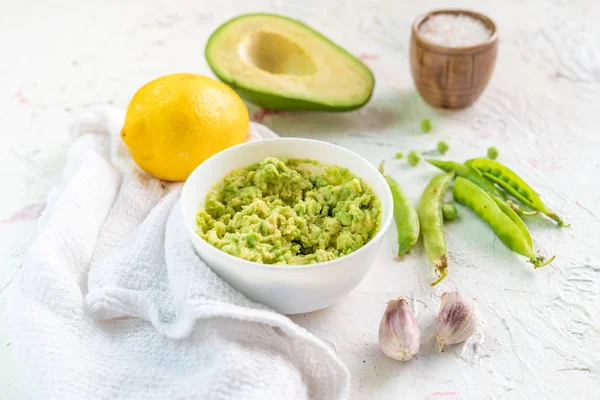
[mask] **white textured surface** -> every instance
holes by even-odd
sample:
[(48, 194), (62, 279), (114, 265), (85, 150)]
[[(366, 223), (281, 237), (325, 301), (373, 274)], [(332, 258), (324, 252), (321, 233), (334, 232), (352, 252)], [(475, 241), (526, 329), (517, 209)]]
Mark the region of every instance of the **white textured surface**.
[[(559, 230), (541, 217), (527, 220), (537, 245), (545, 253), (557, 253), (557, 262), (535, 273), (522, 259), (509, 252), (483, 224), (461, 207), (459, 220), (447, 226), (451, 267), (448, 279), (433, 290), (428, 287), (432, 274), (420, 244), (404, 262), (394, 261), (394, 237), (390, 235), (374, 269), (353, 294), (335, 307), (293, 319), (330, 343), (352, 372), (352, 388), (355, 399), (483, 399), (487, 398), (598, 399), (600, 359), (600, 271), (599, 252), (600, 212), (598, 110), (600, 103), (600, 5), (596, 0), (506, 0), (485, 4), (479, 1), (364, 2), (360, 1), (184, 1), (80, 2), (69, 0), (59, 3), (3, 0), (0, 16), (0, 158), (4, 192), (0, 200), (0, 290), (9, 285), (37, 231), (35, 222), (50, 188), (58, 182), (69, 137), (66, 128), (73, 113), (88, 105), (109, 102), (125, 108), (135, 89), (154, 77), (177, 71), (209, 73), (202, 53), (207, 36), (222, 20), (243, 12), (274, 11), (302, 19), (365, 60), (376, 74), (377, 87), (370, 105), (353, 114), (274, 114), (251, 108), (254, 119), (260, 120), (282, 135), (317, 138), (340, 144), (365, 156), (374, 164), (388, 158), (387, 168), (415, 201), (435, 169), (421, 165), (414, 170), (390, 159), (397, 150), (432, 150), (439, 139), (449, 141), (451, 148), (446, 158), (460, 160), (483, 154), (491, 144), (500, 149), (500, 159), (533, 184), (545, 200), (574, 225), (572, 230)], [(497, 21), (501, 38), (498, 63), (489, 88), (472, 109), (456, 113), (435, 111), (426, 106), (414, 92), (407, 59), (408, 34), (413, 17), (431, 8), (465, 6), (485, 12)], [(439, 294), (448, 290), (459, 290), (476, 298), (486, 323), (477, 346), (456, 347), (440, 354), (430, 354), (426, 341), (437, 311)], [(385, 358), (377, 347), (377, 328), (387, 300), (399, 294), (412, 298), (423, 333), (422, 355), (405, 365)], [(0, 398), (13, 399), (27, 398), (27, 391), (19, 383), (5, 325), (4, 289), (0, 297)], [(432, 119), (435, 130), (427, 136), (418, 132), (418, 121), (426, 116)]]

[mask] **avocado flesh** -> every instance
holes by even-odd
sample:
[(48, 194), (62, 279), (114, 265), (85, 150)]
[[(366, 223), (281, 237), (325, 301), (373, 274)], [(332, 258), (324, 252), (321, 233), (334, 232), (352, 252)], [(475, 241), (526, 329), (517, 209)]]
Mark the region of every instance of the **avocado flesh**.
[(209, 65), (215, 74), (248, 101), (263, 107), (278, 110), (347, 111), (357, 109), (367, 103), (373, 91), (374, 79), (372, 72), (359, 60), (311, 28), (295, 20), (273, 14), (251, 14), (238, 17), (220, 26), (209, 38), (205, 53)]

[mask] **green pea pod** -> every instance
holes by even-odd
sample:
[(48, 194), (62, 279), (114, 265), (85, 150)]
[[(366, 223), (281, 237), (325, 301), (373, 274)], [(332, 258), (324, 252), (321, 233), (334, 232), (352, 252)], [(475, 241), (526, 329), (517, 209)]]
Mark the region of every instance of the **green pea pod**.
[(489, 225), (503, 243), (512, 250), (528, 258), (535, 268), (539, 268), (548, 264), (554, 260), (554, 256), (546, 261), (544, 257), (537, 255), (533, 247), (533, 243), (530, 235), (526, 227), (515, 212), (501, 200), (492, 198), (487, 193), (471, 182), (463, 178), (458, 177), (454, 185), (453, 196), (456, 201), (468, 207), (472, 210), (485, 222)]
[(568, 227), (560, 217), (555, 213), (548, 209), (536, 192), (520, 177), (507, 167), (493, 160), (481, 158), (478, 158), (467, 161), (465, 164), (477, 170), (481, 175), (504, 189), (515, 198), (525, 205), (546, 214), (548, 217), (557, 222), (559, 227)]
[(448, 186), (456, 174), (452, 171), (435, 177), (431, 180), (425, 189), (420, 199), (417, 209), (425, 250), (430, 260), (434, 265), (439, 278), (430, 285), (434, 286), (443, 280), (447, 275), (447, 246), (443, 228), (443, 215), (442, 210), (443, 202), (443, 198)]
[(420, 231), (420, 227), (417, 214), (411, 202), (406, 196), (397, 182), (391, 177), (383, 173), (383, 162), (379, 168), (390, 188), (392, 195), (394, 206), (394, 218), (397, 228), (398, 256), (404, 256), (414, 245), (418, 239)]
[(465, 178), (469, 180), (493, 196), (499, 197), (501, 199), (505, 199), (504, 193), (500, 190), (492, 183), (477, 172), (473, 170), (466, 165), (451, 161), (444, 161), (433, 159), (426, 159), (427, 162), (440, 169), (447, 172), (455, 172), (457, 176)]

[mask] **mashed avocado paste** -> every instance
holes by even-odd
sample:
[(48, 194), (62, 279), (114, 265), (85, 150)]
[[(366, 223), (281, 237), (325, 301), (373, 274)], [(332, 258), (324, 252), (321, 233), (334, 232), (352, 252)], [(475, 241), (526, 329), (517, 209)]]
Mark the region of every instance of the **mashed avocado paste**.
[(207, 194), (205, 207), (198, 212), (197, 221), (200, 236), (211, 245), (231, 255), (251, 261), (267, 264), (285, 264), (290, 265), (307, 264), (328, 261), (348, 254), (360, 248), (375, 236), (380, 226), (382, 208), (379, 198), (366, 183), (345, 168), (333, 165), (324, 165), (312, 160), (289, 159), (269, 157), (258, 163), (231, 172)]

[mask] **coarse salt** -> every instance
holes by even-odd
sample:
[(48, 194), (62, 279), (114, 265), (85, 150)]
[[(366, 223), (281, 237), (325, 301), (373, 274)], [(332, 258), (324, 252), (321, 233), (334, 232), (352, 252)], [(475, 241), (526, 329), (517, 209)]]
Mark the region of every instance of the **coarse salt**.
[(485, 42), (492, 34), (490, 30), (481, 20), (464, 14), (449, 14), (439, 13), (429, 17), (419, 26), (418, 31), (421, 36), (428, 41), (437, 44), (450, 47), (464, 47), (476, 45)]

